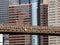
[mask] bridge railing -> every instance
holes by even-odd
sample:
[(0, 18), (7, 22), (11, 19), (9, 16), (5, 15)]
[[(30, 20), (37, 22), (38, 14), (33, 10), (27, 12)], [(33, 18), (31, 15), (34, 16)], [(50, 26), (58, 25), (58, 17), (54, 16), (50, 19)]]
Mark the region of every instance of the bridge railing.
[(37, 34), (35, 33), (42, 34), (42, 33), (49, 34), (60, 34), (60, 27), (54, 27), (42, 26), (33, 26), (27, 25), (15, 24), (0, 24), (0, 33), (4, 33), (2, 32), (7, 33), (7, 32), (10, 33), (8, 32), (15, 33), (34, 33)]

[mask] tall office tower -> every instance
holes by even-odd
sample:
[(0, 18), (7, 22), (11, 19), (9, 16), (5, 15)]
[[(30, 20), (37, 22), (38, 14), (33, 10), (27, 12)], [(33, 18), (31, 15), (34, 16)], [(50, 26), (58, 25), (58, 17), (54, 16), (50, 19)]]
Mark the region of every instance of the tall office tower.
[[(14, 23), (12, 24), (16, 23), (21, 24), (31, 25), (31, 5), (26, 3), (29, 3), (29, 1), (23, 0), (19, 0), (20, 2), (21, 3), (14, 5), (16, 4), (11, 5), (10, 3), (9, 8), (9, 23)], [(9, 45), (31, 45), (31, 35), (29, 34), (11, 34), (13, 35), (9, 35)]]
[(48, 4), (40, 4), (40, 26), (48, 26)]
[(48, 39), (49, 43), (48, 41), (49, 45), (60, 45), (60, 36), (48, 36), (49, 41)]
[[(49, 0), (48, 7), (48, 26), (60, 26), (60, 0)], [(59, 39), (60, 41), (60, 36), (48, 36), (49, 44), (50, 45), (60, 45), (59, 42), (60, 42)]]
[(40, 45), (48, 45), (48, 35), (40, 35), (40, 43), (39, 41)]
[(8, 16), (8, 10), (9, 0), (0, 0), (0, 23), (4, 23), (4, 24), (8, 23), (8, 18), (9, 14)]
[(39, 11), (40, 15), (40, 26), (48, 26), (48, 0), (40, 0), (40, 13)]
[[(7, 24), (8, 22), (8, 18), (9, 14), (8, 16), (8, 10), (9, 0), (0, 0), (0, 24)], [(3, 41), (4, 43), (3, 38), (3, 34), (0, 34), (0, 45), (3, 45)], [(5, 36), (5, 38), (6, 38), (6, 37)]]
[[(48, 26), (48, 0), (40, 0), (40, 26)], [(40, 35), (40, 45), (48, 45), (48, 35)]]
[(60, 0), (49, 0), (48, 9), (48, 26), (60, 26)]
[[(47, 21), (47, 6), (48, 7), (46, 3), (47, 2), (45, 2), (42, 0), (41, 1), (42, 4), (40, 4), (40, 0), (30, 0), (28, 1), (24, 0), (19, 0), (20, 2), (20, 3), (15, 5), (13, 2), (13, 6), (11, 3), (9, 6), (9, 23), (13, 23), (26, 24), (31, 25), (32, 23), (32, 26), (39, 26), (37, 25), (43, 26), (48, 26), (44, 23), (48, 23), (44, 21)], [(43, 37), (45, 36), (44, 35), (40, 36), (41, 35), (37, 36), (39, 35), (32, 35), (32, 38), (30, 37), (32, 40), (32, 44), (30, 45), (40, 45), (40, 42), (38, 41), (41, 41), (41, 45), (45, 45), (44, 44), (47, 45), (49, 43), (45, 43), (45, 40), (49, 39), (48, 38), (44, 38), (48, 36)], [(40, 13), (40, 9), (43, 9), (41, 10), (42, 14)], [(12, 43), (14, 44), (16, 41), (14, 39), (15, 42)], [(9, 36), (13, 36), (14, 35), (9, 35)], [(12, 39), (8, 40), (11, 41)], [(20, 40), (15, 39), (18, 41)], [(21, 34), (20, 38), (22, 36)], [(17, 37), (15, 37), (15, 38), (19, 38)], [(31, 1), (32, 2), (28, 2), (30, 1)], [(10, 42), (10, 44), (11, 43), (13, 42)], [(44, 12), (45, 10), (46, 12)], [(32, 20), (31, 18), (32, 16)], [(24, 37), (26, 37), (25, 35)], [(10, 37), (12, 38), (14, 37), (12, 37)], [(29, 5), (29, 3), (30, 3), (30, 4)], [(41, 6), (41, 7), (40, 8), (40, 6)], [(43, 13), (44, 13), (44, 14), (43, 15)], [(46, 16), (46, 17), (45, 18), (45, 16)], [(44, 18), (44, 19), (43, 20), (43, 18)], [(43, 23), (40, 23), (41, 22)], [(40, 24), (41, 24), (42, 25), (40, 25)], [(17, 33), (17, 35), (18, 35), (18, 34)], [(19, 33), (19, 35), (20, 35), (20, 34)], [(30, 34), (30, 36), (31, 36), (31, 35)], [(41, 37), (41, 38), (40, 39), (40, 37)], [(43, 41), (42, 42), (42, 40), (43, 40)], [(48, 41), (47, 40), (47, 42), (48, 42)], [(18, 43), (19, 42), (17, 42), (17, 43)], [(44, 42), (44, 43), (43, 43), (43, 42)]]
[(9, 23), (13, 23), (24, 24), (31, 25), (31, 10), (30, 12), (31, 8), (31, 5), (29, 4), (23, 4), (19, 5), (10, 5), (9, 8)]
[[(38, 6), (36, 7), (38, 11), (37, 11), (37, 16), (36, 17), (38, 16), (40, 18), (37, 18), (37, 22), (40, 23), (38, 25), (40, 24), (40, 26), (46, 26), (47, 25), (47, 8), (48, 7), (45, 0), (43, 1), (43, 0), (41, 0), (41, 2), (37, 2), (38, 3)], [(17, 4), (17, 5), (12, 5), (10, 4), (10, 6), (9, 6), (9, 16), (14, 15), (15, 14), (15, 15), (21, 15), (22, 13), (21, 12), (23, 12), (23, 11), (20, 11), (20, 12), (18, 11), (19, 8), (18, 7), (20, 7), (20, 10), (21, 10), (21, 7), (24, 7), (24, 8), (22, 8), (22, 10), (25, 8), (26, 10), (28, 6), (28, 11), (25, 10), (26, 12), (28, 12), (28, 15), (30, 15), (30, 16), (27, 17), (31, 17), (31, 7), (34, 7), (27, 3), (31, 3), (29, 1), (19, 0), (21, 5), (20, 6)], [(15, 19), (12, 19), (12, 20), (15, 20), (15, 21), (12, 22), (19, 22), (17, 21), (18, 19), (16, 19), (16, 20)], [(39, 4), (39, 3), (44, 3), (44, 4)], [(23, 4), (25, 3), (25, 5), (22, 5)], [(35, 3), (32, 1), (32, 3)], [(24, 12), (24, 15), (25, 15), (25, 12)], [(15, 17), (18, 18), (18, 16)], [(41, 11), (39, 11), (41, 9)], [(17, 14), (15, 14), (16, 12)], [(33, 15), (32, 17), (34, 17)], [(13, 18), (12, 16), (11, 18)], [(11, 21), (10, 19), (9, 21)], [(40, 8), (37, 8), (40, 7)], [(32, 21), (32, 20), (29, 20)], [(20, 6), (22, 6), (20, 7)], [(34, 10), (32, 9), (32, 10)], [(15, 10), (13, 11), (13, 10)], [(11, 23), (13, 23), (11, 22)], [(39, 1), (39, 0), (38, 1)], [(17, 1), (18, 2), (18, 1)], [(45, 1), (45, 2), (44, 2)], [(10, 2), (9, 2), (10, 3)], [(26, 5), (27, 4), (27, 5)], [(45, 12), (46, 11), (46, 12)], [(14, 13), (13, 12), (14, 12)], [(19, 13), (18, 13), (19, 12)], [(20, 14), (19, 13), (20, 13)], [(40, 17), (39, 16), (40, 16)], [(10, 17), (9, 17), (10, 18)], [(20, 18), (21, 19), (21, 18)], [(33, 19), (33, 18), (32, 19)], [(25, 20), (25, 19), (24, 19)], [(35, 22), (34, 23), (35, 23)]]

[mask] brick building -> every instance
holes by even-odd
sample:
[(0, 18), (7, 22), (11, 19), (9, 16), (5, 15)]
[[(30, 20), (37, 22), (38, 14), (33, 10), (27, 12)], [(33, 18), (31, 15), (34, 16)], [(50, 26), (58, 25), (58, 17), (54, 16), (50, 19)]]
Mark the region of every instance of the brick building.
[(46, 4), (40, 4), (40, 26), (48, 26), (48, 5)]
[(9, 23), (13, 23), (26, 24), (31, 25), (31, 5), (29, 4), (23, 4), (19, 5), (9, 5)]

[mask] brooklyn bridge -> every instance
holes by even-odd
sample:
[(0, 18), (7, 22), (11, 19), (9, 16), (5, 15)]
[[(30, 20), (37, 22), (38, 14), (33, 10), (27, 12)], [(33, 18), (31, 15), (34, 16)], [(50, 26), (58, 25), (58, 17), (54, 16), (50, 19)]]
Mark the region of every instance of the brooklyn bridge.
[(42, 26), (33, 26), (27, 25), (15, 24), (0, 24), (0, 33), (6, 33), (4, 34), (9, 33), (20, 33), (25, 34), (23, 33), (30, 34), (60, 34), (60, 27), (54, 27)]

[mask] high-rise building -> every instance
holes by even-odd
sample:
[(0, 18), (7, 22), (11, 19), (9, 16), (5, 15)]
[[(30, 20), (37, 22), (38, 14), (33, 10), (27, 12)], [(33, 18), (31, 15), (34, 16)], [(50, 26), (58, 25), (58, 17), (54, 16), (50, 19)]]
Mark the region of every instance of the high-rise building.
[[(19, 23), (22, 22), (22, 23), (25, 22), (25, 21), (21, 21), (21, 20), (26, 20), (26, 19), (21, 19), (22, 14), (24, 17), (22, 17), (22, 18), (29, 17), (29, 19), (27, 18), (27, 20), (32, 24), (32, 23), (34, 24), (37, 23), (38, 25), (40, 25), (40, 26), (47, 26), (48, 25), (48, 22), (47, 21), (48, 21), (48, 11), (47, 11), (48, 10), (48, 5), (47, 5), (47, 2), (45, 0), (42, 0), (39, 2), (39, 0), (38, 0), (38, 2), (37, 2), (37, 6), (36, 5), (34, 5), (34, 2), (33, 1), (30, 1), (30, 4), (28, 4), (29, 3), (29, 0), (28, 1), (26, 1), (26, 3), (25, 3), (25, 0), (19, 0), (21, 2), (19, 5), (11, 5), (9, 6), (9, 15), (10, 17), (9, 18), (13, 18), (12, 15), (16, 15), (16, 17), (13, 19), (12, 20), (9, 20), (9, 22), (13, 23), (10, 21), (15, 20), (15, 21), (12, 21), (16, 23), (16, 22), (19, 22)], [(34, 9), (35, 7), (34, 6), (36, 6), (37, 9), (37, 11), (35, 11), (35, 9)], [(18, 16), (20, 19), (18, 19)], [(36, 14), (34, 12), (36, 12)], [(36, 17), (35, 15), (37, 15)], [(23, 10), (23, 9), (25, 9)], [(24, 10), (26, 10), (24, 11)], [(39, 17), (37, 18), (37, 17)], [(16, 20), (15, 19), (16, 18)], [(33, 19), (35, 19), (33, 20)], [(45, 1), (45, 2), (44, 1)], [(34, 11), (34, 12), (33, 11)], [(19, 20), (19, 21), (18, 20)], [(20, 22), (19, 22), (20, 21)], [(27, 21), (26, 21), (27, 22)], [(27, 23), (26, 24), (27, 24)]]
[(48, 4), (40, 4), (40, 26), (48, 26)]
[(48, 44), (51, 45), (60, 45), (60, 36), (48, 36), (48, 42), (49, 40)]
[(31, 45), (31, 35), (27, 34), (14, 34), (16, 35), (13, 34), (11, 35), (9, 35), (9, 45)]
[[(0, 0), (0, 24), (7, 24), (8, 22), (9, 17), (8, 12), (9, 0)], [(3, 45), (4, 41), (3, 36), (3, 34), (0, 34), (0, 45)]]
[[(38, 0), (18, 0), (20, 1), (16, 0), (9, 0), (9, 4), (8, 8), (9, 6), (8, 10), (9, 8), (8, 12), (9, 10), (9, 16), (8, 23), (12, 23), (15, 24), (13, 23), (25, 24), (35, 26), (39, 26), (37, 25), (42, 26), (47, 26), (47, 21), (48, 17), (47, 19), (48, 13), (46, 12), (48, 12), (47, 8), (48, 10), (47, 6), (48, 7), (46, 0), (40, 0), (42, 1)], [(46, 36), (42, 35), (41, 36), (39, 35), (27, 35), (23, 34), (25, 35), (18, 34), (14, 35), (14, 34), (11, 35), (7, 34), (3, 36), (4, 38), (4, 45), (48, 45), (48, 40), (47, 42), (48, 37), (47, 39), (48, 36), (44, 35)], [(49, 0), (47, 0), (47, 1), (48, 1)], [(5, 38), (5, 36), (6, 36), (6, 37)], [(22, 38), (22, 39), (21, 40), (21, 38)], [(43, 40), (43, 41), (42, 42), (42, 40)], [(27, 41), (28, 41), (28, 42), (27, 43)], [(45, 42), (46, 42), (46, 43), (45, 44)]]
[(19, 5), (9, 5), (9, 21), (7, 22), (11, 23), (15, 23), (24, 24), (31, 25), (31, 5), (29, 4), (23, 4)]
[[(48, 26), (48, 0), (40, 0), (40, 26)], [(48, 35), (40, 35), (40, 45), (48, 45)]]
[(60, 26), (60, 0), (49, 0), (48, 7), (48, 26)]
[[(47, 8), (48, 10), (48, 5), (42, 0), (41, 1), (42, 4), (40, 4), (40, 0), (36, 1), (38, 0), (30, 0), (32, 2), (29, 2), (29, 0), (27, 1), (25, 0), (19, 0), (20, 4), (19, 2), (19, 5), (10, 5), (9, 8), (9, 23), (13, 23), (26, 24), (34, 26), (39, 26), (37, 25), (43, 26), (47, 26), (48, 23), (47, 22), (48, 17), (47, 19), (48, 14), (47, 11), (48, 12)], [(31, 45), (35, 44), (36, 45), (40, 45), (39, 40), (40, 42), (39, 38), (42, 37), (39, 35), (40, 36), (36, 35), (32, 35), (32, 44)], [(45, 41), (43, 38), (40, 39), (43, 40)], [(43, 41), (41, 41), (41, 44), (42, 44)], [(46, 44), (48, 44), (47, 42)], [(29, 3), (30, 3), (30, 4), (29, 5)], [(44, 5), (44, 3), (45, 3), (45, 4)], [(41, 11), (41, 12), (40, 13), (40, 11)], [(45, 11), (46, 11), (47, 12), (45, 12)], [(36, 38), (35, 39), (35, 37), (36, 37)], [(34, 41), (35, 41), (35, 42), (34, 43)], [(44, 44), (43, 43), (43, 45), (44, 45)], [(43, 35), (42, 38), (43, 36), (44, 37)]]
[[(37, 25), (42, 26), (60, 26), (60, 0), (9, 0), (9, 7), (8, 5), (8, 1), (7, 0), (3, 0), (1, 1), (0, 2), (0, 9), (1, 7), (0, 12), (0, 19), (1, 17), (0, 23), (14, 23), (25, 24), (35, 26), (39, 26)], [(3, 35), (3, 37), (1, 36), (3, 39), (3, 41), (0, 41), (1, 42), (5, 43), (2, 45), (53, 45), (51, 44), (56, 45), (60, 45), (59, 43), (60, 41), (60, 36), (55, 36), (41, 35), (33, 35), (21, 34), (23, 35), (19, 34), (15, 34), (9, 35), (11, 34), (7, 34)], [(9, 14), (8, 16), (8, 12), (9, 10)]]
[(40, 43), (39, 41), (40, 45), (49, 45), (48, 42), (48, 35), (40, 35)]
[[(0, 41), (1, 44), (6, 45), (31, 45), (32, 41), (31, 40), (31, 35), (27, 34), (1, 34), (2, 36), (1, 35), (0, 39), (4, 39)], [(2, 41), (3, 41), (3, 42), (2, 43)]]
[[(60, 26), (60, 0), (49, 0), (48, 3), (49, 1), (48, 6), (48, 26)], [(60, 36), (48, 36), (48, 39), (49, 45), (60, 45), (60, 44), (59, 41), (60, 43), (59, 39), (60, 41)]]
[(9, 17), (8, 13), (8, 9), (9, 1), (7, 0), (0, 0), (0, 24), (1, 24), (5, 23), (4, 24), (8, 23), (8, 15)]
[[(11, 23), (15, 24), (14, 23), (22, 24), (31, 25), (32, 22), (31, 17), (31, 4), (27, 4), (30, 2), (27, 0), (19, 0), (19, 4), (15, 3), (17, 4), (11, 3), (13, 4), (9, 4), (9, 18), (8, 22)], [(8, 35), (9, 39), (8, 45), (31, 45), (32, 41), (30, 40), (32, 39), (31, 36), (33, 35), (27, 34), (11, 34), (13, 35)], [(16, 0), (16, 1), (17, 1), (18, 0)]]

